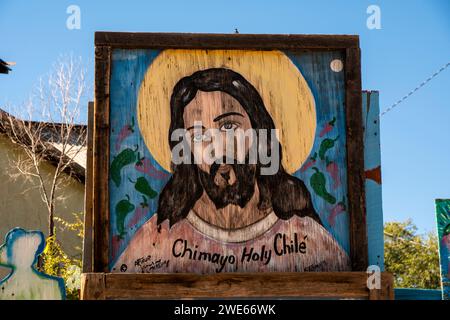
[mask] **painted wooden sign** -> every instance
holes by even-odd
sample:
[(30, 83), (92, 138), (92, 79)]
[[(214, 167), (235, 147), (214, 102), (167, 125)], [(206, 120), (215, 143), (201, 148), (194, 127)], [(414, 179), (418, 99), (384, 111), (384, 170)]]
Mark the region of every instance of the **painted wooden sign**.
[(15, 228), (8, 232), (5, 238), (5, 242), (0, 247), (0, 265), (11, 269), (11, 271), (4, 279), (0, 280), (0, 300), (60, 300), (65, 298), (65, 291), (64, 282), (62, 278), (53, 277), (38, 271), (35, 266), (37, 262), (38, 257), (43, 251), (45, 247), (45, 239), (43, 233), (39, 231), (27, 231), (21, 228)]
[(94, 271), (125, 273), (162, 273), (285, 272), (366, 270), (367, 264), (367, 239), (366, 235), (363, 132), (358, 38), (349, 36), (195, 35), (96, 33), (96, 89), (92, 199), (94, 218)]
[(436, 207), (437, 225), (439, 245), (439, 251), (441, 270), (442, 294), (442, 298), (445, 300), (450, 300), (450, 199), (436, 199)]

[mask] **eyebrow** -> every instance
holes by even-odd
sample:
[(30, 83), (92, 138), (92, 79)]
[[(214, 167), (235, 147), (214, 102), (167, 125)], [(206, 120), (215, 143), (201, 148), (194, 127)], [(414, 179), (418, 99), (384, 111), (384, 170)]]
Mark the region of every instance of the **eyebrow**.
[(235, 115), (239, 116), (244, 117), (241, 113), (235, 112), (227, 112), (229, 113), (225, 113), (221, 115), (220, 115), (213, 120), (215, 122), (216, 122), (225, 117), (232, 116), (230, 115)]
[(189, 130), (196, 128), (199, 128), (206, 129), (203, 125), (201, 126), (192, 126), (186, 129)]

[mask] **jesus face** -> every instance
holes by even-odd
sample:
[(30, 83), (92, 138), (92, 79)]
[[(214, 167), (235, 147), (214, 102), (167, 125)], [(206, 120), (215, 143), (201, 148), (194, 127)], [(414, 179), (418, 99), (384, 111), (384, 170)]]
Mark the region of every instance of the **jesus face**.
[[(225, 144), (216, 145), (212, 144), (213, 150), (207, 148), (211, 141), (208, 136), (208, 129), (216, 129), (223, 141), (231, 138), (235, 140), (233, 146), (244, 145), (244, 155), (248, 154), (252, 141), (242, 136), (233, 134), (238, 130), (244, 132), (252, 128), (249, 116), (236, 99), (224, 92), (218, 91), (207, 92), (198, 91), (194, 99), (185, 107), (183, 115), (184, 125), (192, 138), (193, 152), (196, 159), (204, 159), (204, 152), (211, 152), (216, 160), (211, 165), (202, 161), (198, 164), (199, 172), (199, 179), (206, 193), (215, 205), (217, 209), (222, 208), (230, 204), (238, 205), (243, 208), (254, 194), (255, 184), (256, 164), (237, 164), (238, 156), (237, 150), (232, 150), (233, 159), (226, 159), (226, 149)], [(195, 148), (195, 144), (202, 144), (201, 148)], [(239, 159), (241, 162), (246, 159)]]
[[(184, 219), (196, 215), (205, 222), (225, 230), (236, 230), (253, 224), (269, 216), (273, 212), (277, 218), (288, 219), (294, 215), (310, 217), (320, 223), (320, 219), (314, 209), (309, 192), (302, 181), (286, 172), (281, 164), (281, 147), (277, 138), (267, 134), (268, 140), (260, 140), (262, 133), (276, 129), (273, 120), (256, 88), (243, 77), (232, 70), (223, 68), (212, 68), (198, 71), (179, 80), (173, 89), (170, 101), (171, 120), (168, 134), (170, 138), (179, 129), (187, 130), (191, 135), (190, 152), (194, 157), (194, 163), (172, 163), (173, 175), (162, 190), (158, 203), (158, 225), (168, 219), (171, 226)], [(264, 150), (269, 156), (269, 162), (263, 161), (259, 150)], [(269, 173), (263, 172), (272, 162), (274, 158), (276, 165)], [(179, 141), (168, 139), (172, 149), (178, 146)], [(223, 143), (216, 144), (212, 141), (217, 135)], [(229, 148), (231, 139), (238, 149)], [(257, 148), (258, 158), (253, 158)], [(214, 128), (212, 135), (207, 132)], [(187, 155), (188, 160), (193, 159)]]

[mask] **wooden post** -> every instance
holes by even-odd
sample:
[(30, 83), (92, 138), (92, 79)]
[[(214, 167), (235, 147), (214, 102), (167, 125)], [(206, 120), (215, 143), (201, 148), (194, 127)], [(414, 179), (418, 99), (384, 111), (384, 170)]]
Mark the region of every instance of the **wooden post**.
[(359, 48), (348, 48), (346, 52), (345, 73), (347, 86), (346, 91), (347, 135), (347, 157), (348, 189), (350, 224), (351, 235), (350, 242), (350, 253), (352, 264), (352, 270), (357, 271), (364, 271), (368, 268), (366, 217), (364, 181), (365, 183), (364, 164), (364, 148), (362, 118), (361, 78), (360, 69), (360, 52)]
[(93, 191), (92, 196), (93, 200), (94, 242), (94, 259), (93, 263), (95, 272), (108, 272), (109, 244), (109, 193), (108, 189), (109, 173), (109, 92), (111, 51), (110, 47), (97, 46), (95, 49), (96, 56), (95, 75), (95, 93), (94, 116), (94, 137), (93, 160)]
[(87, 142), (86, 167), (85, 180), (85, 202), (84, 225), (83, 254), (83, 262), (82, 267), (83, 273), (93, 272), (93, 216), (92, 195), (93, 191), (92, 176), (93, 174), (92, 169), (93, 151), (94, 107), (94, 102), (88, 102), (88, 119)]
[(83, 273), (81, 277), (81, 287), (80, 300), (105, 300), (105, 277), (103, 273)]
[(382, 194), (381, 167), (380, 135), (379, 112), (379, 93), (376, 91), (363, 91), (363, 114), (364, 136), (364, 150), (365, 182), (366, 212), (368, 248), (368, 264), (378, 266), (383, 272), (384, 268), (384, 246), (383, 223)]

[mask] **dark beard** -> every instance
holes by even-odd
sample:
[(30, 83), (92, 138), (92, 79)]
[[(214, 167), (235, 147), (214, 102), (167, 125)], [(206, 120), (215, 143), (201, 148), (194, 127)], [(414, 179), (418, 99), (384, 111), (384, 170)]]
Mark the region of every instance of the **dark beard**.
[(255, 191), (256, 175), (256, 166), (247, 164), (230, 164), (235, 173), (236, 181), (231, 185), (227, 185), (224, 187), (218, 186), (214, 181), (214, 179), (220, 166), (218, 163), (213, 163), (210, 169), (210, 174), (200, 169), (198, 170), (199, 180), (204, 190), (215, 205), (217, 210), (223, 208), (230, 204), (238, 205), (243, 209), (252, 197)]

